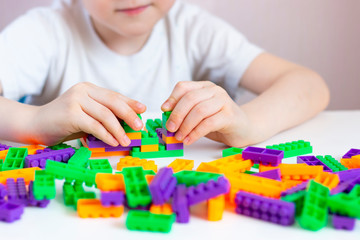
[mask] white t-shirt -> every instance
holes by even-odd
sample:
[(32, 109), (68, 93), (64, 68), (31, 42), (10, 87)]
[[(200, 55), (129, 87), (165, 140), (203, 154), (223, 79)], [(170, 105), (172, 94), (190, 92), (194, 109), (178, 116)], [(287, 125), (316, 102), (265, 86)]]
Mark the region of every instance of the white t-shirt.
[(41, 105), (51, 101), (77, 83), (87, 81), (115, 91), (144, 103), (150, 111), (158, 111), (162, 103), (170, 94), (177, 81), (189, 81), (210, 80), (225, 88), (232, 97), (238, 89), (238, 84), (243, 74), (251, 62), (263, 51), (259, 48), (248, 42), (243, 35), (223, 21), (199, 8), (178, 0), (166, 16), (156, 24), (149, 39), (143, 48), (136, 54), (129, 56), (120, 55), (112, 51), (103, 43), (94, 30), (88, 14), (79, 0), (62, 0), (48, 8), (37, 8), (20, 17), (1, 32), (0, 37), (0, 80), (3, 91), (3, 96), (10, 99), (17, 100), (24, 96), (28, 96), (26, 103)]

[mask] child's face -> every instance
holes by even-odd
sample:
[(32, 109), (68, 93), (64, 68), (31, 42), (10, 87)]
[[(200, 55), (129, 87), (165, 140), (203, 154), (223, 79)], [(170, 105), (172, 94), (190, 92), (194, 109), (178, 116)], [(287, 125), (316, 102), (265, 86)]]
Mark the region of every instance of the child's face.
[(171, 8), (175, 1), (176, 0), (82, 0), (84, 6), (88, 11), (97, 27), (104, 27), (116, 33), (125, 37), (132, 37), (150, 33), (157, 22), (166, 15)]

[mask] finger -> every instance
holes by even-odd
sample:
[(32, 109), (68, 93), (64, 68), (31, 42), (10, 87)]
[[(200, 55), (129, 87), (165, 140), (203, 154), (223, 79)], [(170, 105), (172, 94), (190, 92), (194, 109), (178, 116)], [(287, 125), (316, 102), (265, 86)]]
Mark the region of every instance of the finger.
[(182, 125), (183, 121), (192, 109), (198, 104), (203, 101), (210, 99), (214, 96), (214, 92), (209, 88), (202, 88), (200, 89), (193, 90), (191, 91), (186, 93), (178, 102), (171, 113), (167, 122), (166, 127), (169, 131), (174, 132), (176, 132), (179, 128)]
[(193, 143), (203, 136), (205, 136), (211, 132), (214, 132), (219, 130), (223, 128), (224, 124), (224, 118), (222, 114), (218, 113), (206, 119), (205, 119), (198, 124), (183, 141), (185, 145), (189, 145)]
[(161, 106), (162, 111), (170, 111), (174, 108), (177, 103), (187, 92), (198, 89), (212, 85), (214, 84), (208, 81), (183, 81), (178, 83), (177, 83), (172, 92), (169, 98), (163, 103), (162, 108)]
[[(223, 106), (223, 102), (218, 99), (213, 98), (201, 102), (194, 107), (185, 118), (176, 134), (175, 133), (175, 138), (180, 141), (184, 140), (185, 137), (194, 129), (199, 125), (201, 121), (212, 116), (213, 115), (217, 113), (221, 110)], [(211, 131), (214, 129), (208, 129)]]
[(146, 110), (146, 106), (140, 102), (137, 101), (129, 98), (126, 98), (126, 101), (129, 106), (138, 114), (141, 114), (145, 112)]
[(99, 122), (103, 125), (106, 129), (122, 146), (126, 146), (130, 144), (130, 141), (117, 118), (110, 110), (96, 101), (91, 98), (86, 99), (88, 100), (82, 102), (81, 105), (82, 109), (85, 113)]

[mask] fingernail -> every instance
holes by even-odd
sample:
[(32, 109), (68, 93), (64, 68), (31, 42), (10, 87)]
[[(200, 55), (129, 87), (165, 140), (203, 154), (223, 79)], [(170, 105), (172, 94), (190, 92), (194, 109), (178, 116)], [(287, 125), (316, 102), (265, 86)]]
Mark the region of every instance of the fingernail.
[(168, 130), (173, 132), (174, 130), (175, 132), (175, 127), (176, 127), (175, 123), (172, 121), (168, 121), (167, 124), (167, 128)]
[(135, 118), (135, 126), (137, 129), (141, 129), (142, 128), (142, 124), (143, 124), (141, 120), (137, 118), (136, 120)]
[(178, 141), (182, 141), (183, 136), (182, 136), (181, 132), (177, 132), (175, 135), (175, 137)]
[(190, 139), (189, 137), (188, 137), (186, 137), (183, 142), (183, 143), (187, 145), (188, 143), (189, 145)]
[(119, 142), (117, 140), (113, 139), (112, 142), (111, 146), (112, 145), (115, 146), (115, 147), (119, 145)]
[(137, 109), (138, 108), (143, 108), (144, 105), (142, 103), (138, 102), (136, 104)]
[(169, 102), (166, 101), (163, 105), (162, 108), (166, 110), (170, 108), (170, 106)]
[(129, 137), (125, 135), (123, 139), (124, 139), (125, 145), (126, 146), (128, 146), (131, 142), (132, 141), (128, 138)]

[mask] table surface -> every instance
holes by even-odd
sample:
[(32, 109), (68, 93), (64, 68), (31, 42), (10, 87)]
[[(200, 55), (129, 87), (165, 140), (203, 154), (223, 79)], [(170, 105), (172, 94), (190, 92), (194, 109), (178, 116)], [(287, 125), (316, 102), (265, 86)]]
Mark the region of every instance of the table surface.
[[(206, 209), (204, 204), (191, 208), (190, 224), (174, 224), (170, 234), (129, 231), (125, 228), (126, 212), (121, 218), (114, 218), (80, 219), (72, 207), (67, 207), (63, 204), (62, 193), (62, 181), (57, 181), (57, 197), (44, 209), (27, 207), (20, 221), (9, 224), (0, 222), (0, 239), (78, 239), (132, 239), (161, 239), (165, 238), (178, 239), (219, 239), (223, 238), (234, 239), (289, 239), (293, 240), (309, 238), (314, 239), (339, 239), (344, 236), (348, 239), (360, 239), (360, 225), (358, 220), (356, 229), (351, 232), (334, 230), (330, 225), (317, 232), (302, 230), (297, 223), (291, 227), (285, 227), (239, 215), (231, 211), (226, 211), (221, 222), (210, 222), (206, 220)], [(311, 142), (315, 154), (325, 155), (329, 154), (338, 159), (351, 148), (360, 148), (359, 132), (360, 134), (360, 111), (327, 111), (320, 114), (313, 119), (297, 127), (283, 132), (256, 146), (263, 147), (268, 145), (303, 139)], [(195, 168), (202, 162), (214, 160), (221, 157), (221, 152), (227, 146), (202, 137), (202, 139), (190, 146), (185, 147), (185, 154), (182, 158), (195, 160)], [(159, 168), (167, 165), (176, 158), (155, 159)], [(159, 117), (159, 113), (144, 113), (143, 119)], [(112, 157), (109, 159), (114, 169), (120, 157)], [(296, 157), (283, 160), (287, 163), (295, 163)], [(1, 141), (8, 144), (17, 145), (12, 143)], [(69, 142), (74, 145), (75, 141)]]

